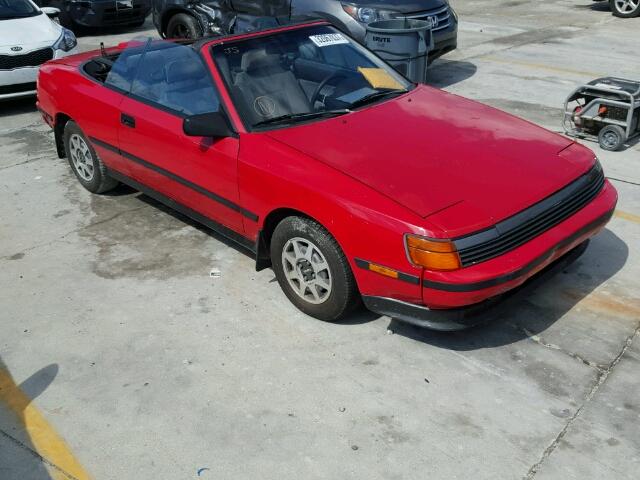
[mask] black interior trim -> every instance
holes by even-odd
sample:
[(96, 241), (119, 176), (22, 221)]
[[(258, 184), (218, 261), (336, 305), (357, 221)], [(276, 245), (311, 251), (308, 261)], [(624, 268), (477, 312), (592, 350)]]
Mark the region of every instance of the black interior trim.
[(225, 206), (226, 207), (238, 212), (248, 219), (257, 222), (259, 218), (256, 214), (246, 209), (232, 201), (225, 198), (213, 192), (191, 182), (181, 177), (158, 166), (127, 152), (120, 149), (106, 142), (100, 140), (94, 137), (90, 137), (91, 142), (97, 145), (120, 155), (134, 162), (169, 178)]

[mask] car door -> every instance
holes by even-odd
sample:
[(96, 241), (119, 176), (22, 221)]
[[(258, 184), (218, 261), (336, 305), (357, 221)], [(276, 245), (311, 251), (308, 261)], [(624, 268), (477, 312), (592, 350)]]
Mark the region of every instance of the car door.
[(158, 41), (150, 44), (141, 61), (129, 95), (120, 105), (119, 145), (123, 157), (129, 161), (130, 172), (134, 180), (204, 216), (239, 233), (243, 231), (243, 217), (253, 215), (239, 205), (237, 166), (239, 140), (235, 137), (218, 138), (190, 137), (183, 133), (183, 121), (187, 116), (220, 110), (219, 96), (207, 67), (197, 52), (188, 46)]
[[(89, 61), (82, 67), (85, 73), (96, 81), (87, 87), (83, 83), (78, 83), (83, 89), (74, 93), (83, 100), (77, 103), (78, 109), (83, 112), (81, 116), (73, 115), (89, 139), (96, 151), (108, 168), (125, 175), (130, 175), (129, 163), (121, 155), (118, 148), (119, 142), (118, 137), (120, 122), (120, 107), (131, 87), (136, 71), (137, 65), (145, 48), (140, 45), (123, 50), (115, 60), (100, 56)], [(103, 73), (105, 63), (113, 62), (106, 76)], [(71, 84), (71, 88), (78, 88)]]

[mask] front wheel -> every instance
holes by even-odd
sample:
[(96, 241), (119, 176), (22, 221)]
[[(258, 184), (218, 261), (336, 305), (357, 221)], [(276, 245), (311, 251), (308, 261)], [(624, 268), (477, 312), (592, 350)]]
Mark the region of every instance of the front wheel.
[(202, 37), (203, 34), (200, 26), (197, 20), (191, 15), (184, 13), (180, 13), (172, 16), (167, 25), (166, 38), (173, 39), (196, 39)]
[(636, 17), (640, 15), (640, 0), (609, 0), (610, 8), (613, 14), (618, 17), (625, 18), (629, 18)]
[(359, 294), (349, 263), (337, 242), (321, 225), (314, 221), (303, 217), (287, 217), (278, 224), (272, 236), (270, 250), (273, 269), (280, 286), (290, 301), (303, 312), (315, 318), (326, 321), (339, 321), (359, 304)]

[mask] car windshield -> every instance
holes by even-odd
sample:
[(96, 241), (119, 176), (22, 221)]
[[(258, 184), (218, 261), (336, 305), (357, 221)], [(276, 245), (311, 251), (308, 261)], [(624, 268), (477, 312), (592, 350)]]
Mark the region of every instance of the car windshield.
[(0, 20), (5, 20), (35, 16), (41, 13), (29, 0), (0, 0)]
[(278, 125), (283, 125), (346, 113), (353, 109), (401, 94), (412, 88), (412, 84), (365, 48), (331, 26), (314, 26), (215, 45), (212, 50), (214, 59), (222, 75), (235, 105), (249, 129)]

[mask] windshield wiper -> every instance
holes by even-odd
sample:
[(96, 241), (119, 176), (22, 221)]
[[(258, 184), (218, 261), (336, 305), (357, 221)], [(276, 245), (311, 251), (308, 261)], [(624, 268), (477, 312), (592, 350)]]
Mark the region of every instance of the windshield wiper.
[(350, 112), (350, 109), (335, 109), (333, 110), (326, 110), (317, 112), (295, 113), (291, 113), (263, 120), (253, 125), (255, 127), (271, 124), (282, 123), (290, 121), (304, 120), (309, 119), (322, 117), (332, 115), (330, 116), (342, 115)]
[(364, 96), (353, 102), (349, 106), (350, 108), (354, 108), (365, 105), (381, 98), (389, 96), (393, 96), (408, 92), (404, 89), (386, 89), (384, 90), (380, 90)]

